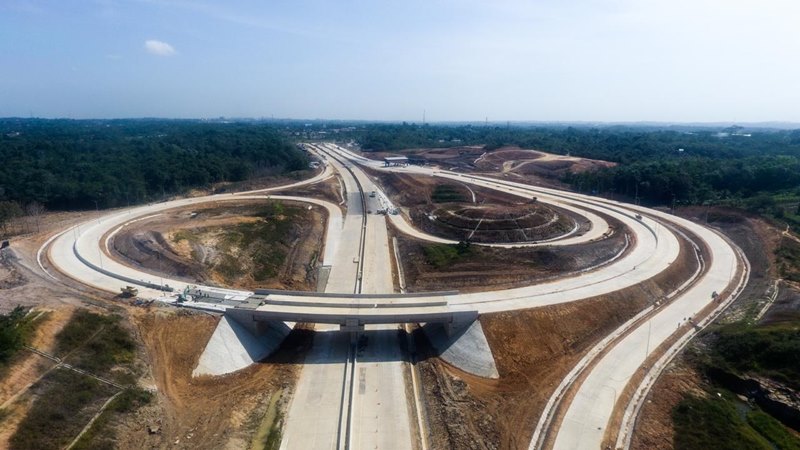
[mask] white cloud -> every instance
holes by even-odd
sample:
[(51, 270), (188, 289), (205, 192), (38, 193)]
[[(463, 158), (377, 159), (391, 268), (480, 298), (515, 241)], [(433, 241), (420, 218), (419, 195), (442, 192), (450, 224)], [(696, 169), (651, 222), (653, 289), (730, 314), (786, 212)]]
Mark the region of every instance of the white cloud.
[(169, 44), (165, 42), (157, 40), (147, 40), (144, 44), (145, 49), (150, 53), (159, 56), (171, 56), (176, 53), (175, 49)]

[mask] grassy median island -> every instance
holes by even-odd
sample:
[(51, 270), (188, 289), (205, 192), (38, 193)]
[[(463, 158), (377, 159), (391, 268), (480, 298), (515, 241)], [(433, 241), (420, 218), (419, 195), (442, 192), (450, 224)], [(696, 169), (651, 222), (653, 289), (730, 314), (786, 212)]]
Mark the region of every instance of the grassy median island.
[[(20, 449), (54, 449), (63, 448), (71, 443), (94, 416), (100, 413), (93, 425), (78, 443), (78, 448), (113, 448), (113, 428), (109, 426), (115, 419), (150, 401), (150, 394), (134, 386), (122, 390), (91, 375), (127, 386), (133, 385), (138, 377), (134, 364), (137, 346), (130, 332), (121, 323), (121, 317), (114, 315), (103, 315), (79, 309), (56, 337), (55, 353), (65, 364), (86, 371), (90, 376), (62, 366), (55, 366), (41, 379), (32, 386), (33, 404), (10, 440), (11, 448)], [(101, 409), (112, 397), (106, 408)]]
[(473, 254), (471, 245), (467, 242), (461, 242), (457, 244), (425, 244), (422, 248), (427, 262), (438, 269), (447, 267)]

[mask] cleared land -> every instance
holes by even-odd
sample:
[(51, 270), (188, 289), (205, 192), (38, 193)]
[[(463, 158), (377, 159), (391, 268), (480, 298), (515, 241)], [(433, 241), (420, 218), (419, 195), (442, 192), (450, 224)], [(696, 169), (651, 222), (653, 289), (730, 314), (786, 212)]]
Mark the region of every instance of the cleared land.
[[(626, 251), (626, 236), (624, 232), (616, 232), (608, 238), (578, 246), (521, 248), (494, 248), (472, 244), (467, 246), (462, 245), (432, 244), (397, 235), (399, 253), (407, 288), (417, 292), (453, 289), (466, 292), (517, 287), (597, 266)], [(621, 230), (623, 226), (610, 218), (606, 217), (615, 229)]]
[(247, 204), (174, 210), (153, 218), (132, 224), (112, 238), (111, 249), (120, 258), (152, 273), (178, 277), (193, 282), (248, 289), (259, 287), (298, 290), (313, 290), (316, 285), (316, 269), (324, 232), (325, 213), (322, 209), (286, 202), (267, 202), (260, 205)]

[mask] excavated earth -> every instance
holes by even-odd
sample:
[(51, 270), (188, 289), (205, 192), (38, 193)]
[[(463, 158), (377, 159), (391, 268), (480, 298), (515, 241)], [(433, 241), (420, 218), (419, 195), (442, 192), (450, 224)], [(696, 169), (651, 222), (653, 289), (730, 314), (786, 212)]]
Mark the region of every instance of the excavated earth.
[(547, 240), (564, 234), (571, 231), (577, 223), (584, 223), (581, 219), (559, 208), (528, 202), (504, 206), (488, 205), (478, 205), (459, 203), (448, 203), (412, 208), (409, 213), (414, 224), (422, 230), (434, 235), (455, 240), (482, 243), (511, 243)]
[(411, 292), (446, 290), (458, 290), (462, 292), (474, 292), (523, 286), (595, 267), (632, 248), (632, 241), (626, 246), (626, 239), (630, 241), (621, 223), (609, 217), (604, 217), (615, 231), (607, 238), (576, 246), (553, 246), (506, 248), (495, 248), (477, 245), (473, 245), (456, 260), (442, 267), (434, 266), (426, 255), (426, 250), (431, 244), (397, 234), (398, 250), (407, 289)]
[[(255, 431), (259, 427), (273, 396), (279, 396), (278, 403), (284, 407), (289, 398), (306, 352), (311, 346), (311, 332), (297, 328), (287, 338), (277, 352), (262, 364), (256, 364), (228, 376), (193, 378), (191, 374), (203, 350), (203, 345), (213, 333), (219, 318), (212, 315), (160, 308), (137, 316), (134, 320), (138, 333), (148, 350), (153, 381), (157, 389), (157, 401), (138, 411), (117, 429), (117, 448), (123, 449), (158, 448), (197, 449), (249, 448)], [(148, 426), (160, 428), (157, 434), (148, 433)]]
[(675, 289), (693, 274), (698, 264), (688, 243), (682, 241), (679, 259), (665, 271), (648, 281), (613, 293), (576, 302), (526, 310), (484, 315), (480, 320), (496, 361), (501, 378), (493, 380), (471, 376), (433, 357), (419, 363), (432, 448), (528, 449), (534, 427), (551, 393), (573, 366), (593, 345), (656, 299)]
[[(282, 201), (285, 213), (272, 214), (264, 210), (272, 204), (267, 201), (261, 204), (250, 202), (219, 204), (172, 210), (156, 217), (136, 222), (125, 228), (112, 238), (109, 247), (113, 257), (152, 274), (172, 277), (187, 281), (242, 289), (269, 288), (300, 290), (313, 290), (316, 285), (316, 267), (323, 243), (326, 213), (324, 209), (306, 204)], [(260, 231), (264, 225), (275, 233), (268, 236), (252, 236), (253, 230)]]

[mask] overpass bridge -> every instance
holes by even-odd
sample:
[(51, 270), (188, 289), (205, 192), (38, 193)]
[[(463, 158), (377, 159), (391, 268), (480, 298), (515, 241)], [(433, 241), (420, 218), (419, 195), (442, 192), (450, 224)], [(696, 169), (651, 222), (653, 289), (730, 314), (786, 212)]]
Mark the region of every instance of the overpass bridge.
[(339, 325), (342, 331), (364, 331), (364, 325), (414, 323), (434, 323), (443, 325), (449, 334), (474, 322), (478, 317), (477, 309), (458, 307), (449, 304), (449, 299), (458, 295), (457, 291), (393, 294), (362, 294), (320, 293), (256, 289), (253, 294), (244, 298), (232, 299), (228, 295), (221, 297), (218, 292), (201, 289), (192, 289), (187, 292), (194, 301), (219, 303), (225, 305), (225, 313), (255, 334), (263, 334), (265, 327), (278, 322), (297, 322)]

